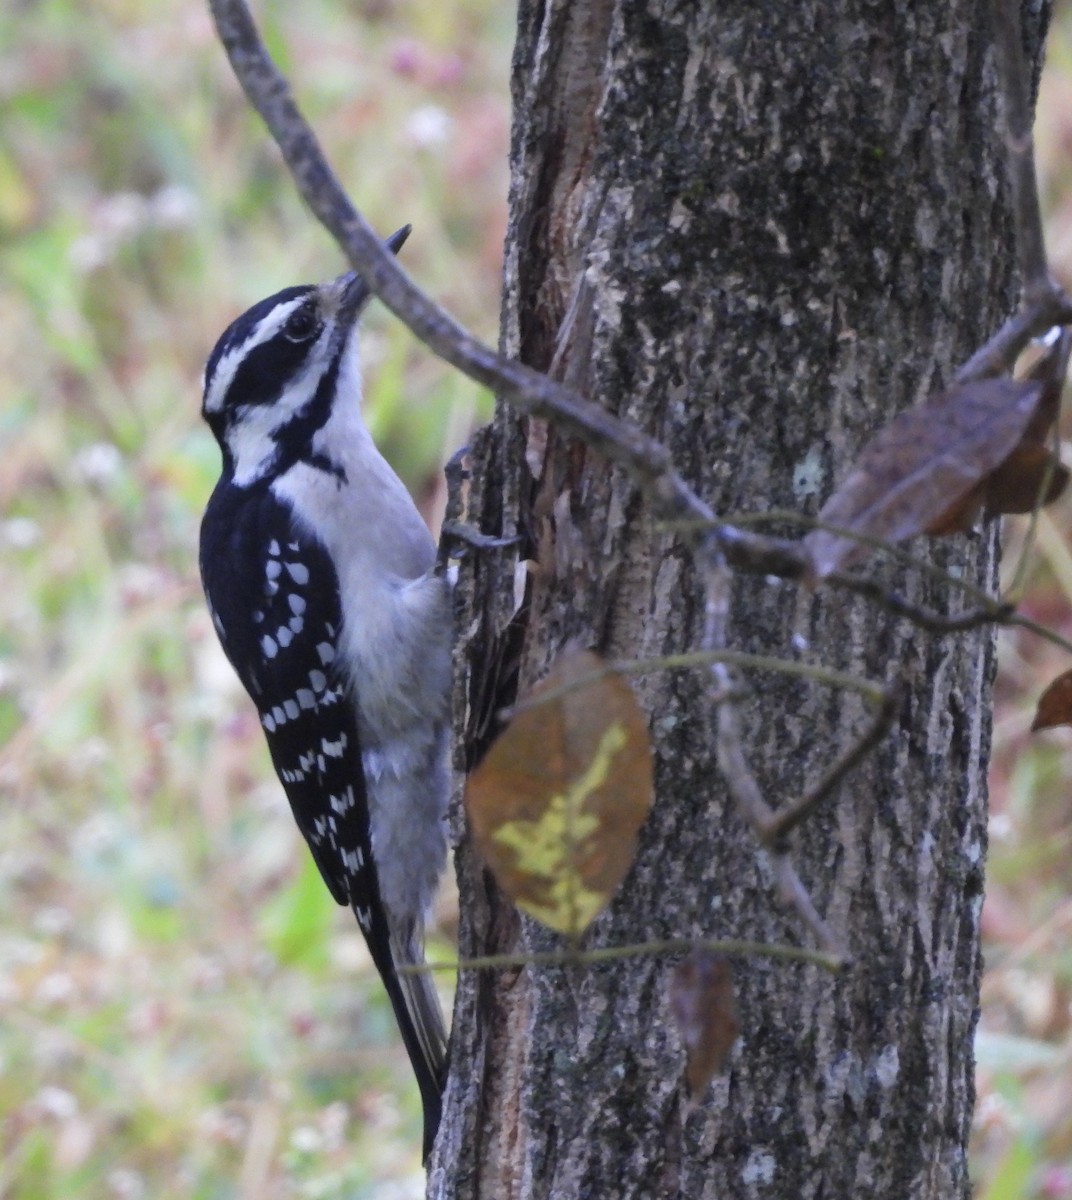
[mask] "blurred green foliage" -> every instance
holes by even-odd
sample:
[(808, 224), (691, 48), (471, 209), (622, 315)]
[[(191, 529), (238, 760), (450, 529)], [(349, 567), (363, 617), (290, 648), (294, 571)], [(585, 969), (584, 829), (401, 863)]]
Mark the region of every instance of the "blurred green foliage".
[[(206, 6), (167, 0), (11, 0), (0, 7), (0, 701), (0, 1198), (408, 1197), (421, 1194), (419, 1101), (391, 1017), (353, 917), (334, 906), (296, 832), (247, 705), (213, 641), (196, 579), (199, 516), (218, 472), (217, 448), (198, 418), (200, 369), (217, 335), (248, 304), (286, 285), (331, 277), (344, 268), (337, 251), (302, 208), (257, 118), (248, 111), (215, 40)], [(495, 340), (505, 199), (511, 11), (483, 0), (442, 7), (390, 0), (292, 5), (270, 0), (257, 15), (354, 199), (382, 232), (413, 223), (403, 265), (481, 336)], [(363, 341), (368, 421), (434, 524), (441, 504), (440, 467), (487, 408), (486, 396), (432, 359), (393, 319), (373, 305)]]

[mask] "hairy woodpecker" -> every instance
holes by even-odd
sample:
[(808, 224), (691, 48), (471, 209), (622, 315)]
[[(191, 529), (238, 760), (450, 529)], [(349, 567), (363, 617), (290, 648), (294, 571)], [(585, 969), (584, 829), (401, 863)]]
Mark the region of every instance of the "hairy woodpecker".
[[(223, 649), (258, 710), (274, 766), (323, 879), (338, 903), (352, 906), (389, 996), (423, 1097), (425, 1158), (439, 1126), (447, 1037), (430, 975), (398, 975), (396, 965), (423, 961), (424, 919), (446, 856), (445, 812), (448, 793), (447, 726), (451, 614), (446, 582), (433, 573), (436, 546), (405, 487), (376, 448), (362, 419), (356, 325), (370, 292), (358, 274), (349, 273), (321, 286), (290, 287), (254, 305), (227, 328), (206, 362), (202, 412), (222, 451), (223, 469), (200, 528), (200, 571), (209, 609)], [(409, 234), (408, 225), (386, 240), (395, 253)]]

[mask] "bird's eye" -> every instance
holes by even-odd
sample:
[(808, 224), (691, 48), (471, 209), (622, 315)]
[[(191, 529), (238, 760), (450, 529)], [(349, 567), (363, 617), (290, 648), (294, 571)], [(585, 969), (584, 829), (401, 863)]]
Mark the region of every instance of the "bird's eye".
[(320, 328), (320, 321), (314, 308), (310, 305), (304, 304), (295, 310), (287, 320), (283, 328), (283, 335), (289, 340), (296, 343), (308, 341), (316, 335)]

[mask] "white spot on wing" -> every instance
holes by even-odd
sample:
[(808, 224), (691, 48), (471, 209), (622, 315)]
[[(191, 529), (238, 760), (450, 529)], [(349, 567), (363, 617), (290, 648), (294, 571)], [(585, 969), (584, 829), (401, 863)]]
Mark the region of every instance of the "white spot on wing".
[(309, 573), (308, 569), (304, 564), (296, 562), (295, 563), (287, 562), (285, 565), (287, 571), (293, 581), (300, 585), (308, 584), (309, 579)]
[(268, 635), (264, 635), (261, 640), (261, 648), (266, 657), (270, 659), (274, 658), (278, 652), (278, 646), (274, 639)]

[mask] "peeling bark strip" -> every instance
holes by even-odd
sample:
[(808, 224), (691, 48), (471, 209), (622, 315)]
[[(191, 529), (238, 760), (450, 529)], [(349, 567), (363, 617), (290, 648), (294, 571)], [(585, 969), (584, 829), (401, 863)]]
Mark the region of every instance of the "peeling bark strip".
[[(502, 345), (667, 442), (684, 477), (721, 512), (785, 507), (815, 512), (874, 427), (937, 389), (1014, 306), (1013, 252), (984, 5), (773, 0), (764, 5), (683, 0), (521, 0), (514, 74), (513, 178)], [(708, 1200), (853, 1196), (947, 1200), (968, 1195), (966, 1145), (973, 1093), (971, 1043), (977, 1005), (992, 636), (976, 629), (956, 640), (929, 635), (840, 594), (821, 594), (801, 609), (794, 588), (738, 581), (732, 645), (756, 652), (789, 654), (791, 634), (804, 630), (812, 659), (878, 678), (900, 669), (908, 685), (893, 735), (792, 838), (795, 860), (822, 913), (857, 959), (854, 971), (836, 980), (813, 968), (745, 959), (733, 965), (742, 1032), (725, 1068), (694, 1112), (687, 1109), (683, 1045), (666, 1006), (670, 962), (644, 959), (582, 969), (461, 974), (446, 1113), (428, 1190), (437, 1200)], [(467, 519), (489, 533), (524, 536), (520, 557), (535, 561), (519, 627), (515, 559), (509, 552), (475, 555), (463, 565), (459, 725), (513, 698), (507, 661), (520, 645), (521, 685), (530, 686), (571, 640), (619, 658), (695, 648), (703, 623), (695, 582), (672, 535), (652, 525), (624, 474), (555, 433), (503, 411), (474, 447)], [(656, 798), (631, 875), (590, 934), (595, 945), (678, 936), (801, 937), (773, 896), (770, 875), (717, 778), (711, 715), (699, 680), (667, 674), (638, 685), (657, 749)], [(768, 794), (792, 798), (814, 782), (863, 714), (856, 697), (765, 677), (738, 707), (752, 761)], [(549, 949), (556, 941), (512, 912), (463, 841), (459, 854), (463, 954)], [(990, 534), (957, 539), (931, 553), (982, 584), (993, 579), (995, 552)], [(892, 581), (914, 603), (946, 611), (950, 601), (930, 580)], [(1045, 22), (1032, 7), (1025, 39), (1037, 48)]]

